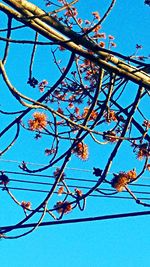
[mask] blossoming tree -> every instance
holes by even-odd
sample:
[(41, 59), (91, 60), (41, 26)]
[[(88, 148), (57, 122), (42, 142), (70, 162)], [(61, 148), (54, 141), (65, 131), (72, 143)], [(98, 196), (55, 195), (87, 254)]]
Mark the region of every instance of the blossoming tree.
[[(17, 208), (24, 211), (24, 216), (15, 225), (8, 227), (1, 227), (0, 234), (2, 238), (18, 238), (31, 232), (39, 226), (45, 216), (50, 216), (54, 220), (60, 220), (67, 213), (72, 212), (76, 209), (84, 210), (86, 199), (94, 192), (107, 196), (126, 190), (136, 203), (149, 207), (150, 204), (139, 199), (129, 186), (142, 176), (144, 172), (150, 170), (150, 165), (148, 161), (150, 153), (150, 137), (148, 132), (150, 125), (148, 114), (143, 105), (149, 100), (150, 82), (148, 57), (138, 54), (143, 46), (137, 44), (135, 53), (129, 57), (116, 52), (115, 36), (103, 32), (102, 24), (109, 16), (115, 6), (116, 0), (112, 0), (110, 5), (102, 17), (94, 10), (91, 14), (91, 20), (81, 17), (77, 14), (81, 3), (76, 0), (69, 2), (65, 0), (43, 1), (41, 5), (45, 4), (45, 11), (31, 2), (24, 0), (4, 0), (0, 5), (0, 11), (3, 17), (3, 26), (0, 30), (2, 34), (0, 40), (3, 45), (3, 50), (0, 63), (0, 76), (3, 86), (7, 88), (10, 100), (14, 99), (8, 111), (8, 99), (6, 107), (2, 99), (0, 112), (6, 123), (0, 133), (1, 138), (6, 138), (1, 151), (1, 156), (7, 154), (11, 149), (15, 150), (17, 143), (23, 132), (28, 136), (35, 138), (39, 149), (39, 142), (44, 144), (45, 157), (48, 163), (36, 169), (30, 168), (25, 159), (19, 167), (22, 171), (30, 175), (42, 173), (47, 170), (51, 171), (53, 166), (59, 165), (53, 173), (53, 181), (46, 196), (36, 207), (30, 200), (18, 199), (9, 187), (11, 179), (4, 170), (1, 170), (0, 181), (2, 189), (16, 204)], [(109, 145), (109, 150), (104, 163), (96, 167), (93, 161), (93, 176), (97, 179), (93, 186), (84, 190), (76, 187), (72, 188), (68, 185), (65, 173), (66, 167), (77, 157), (84, 162), (90, 162), (91, 154), (95, 153), (99, 158), (103, 157), (101, 150), (105, 151)], [(126, 146), (130, 152), (128, 157), (135, 157), (137, 164), (128, 169), (124, 163), (124, 169), (115, 168), (114, 160), (120, 160), (120, 150), (123, 155)], [(39, 215), (37, 222), (30, 230), (11, 236), (10, 232), (20, 227), (37, 214)], [(51, 73), (55, 73), (58, 78), (54, 82)], [(107, 187), (108, 191), (100, 189), (104, 183)], [(113, 173), (109, 179), (108, 175), (113, 165)], [(16, 65), (18, 56), (21, 65)], [(94, 143), (94, 152), (90, 152), (91, 148)], [(58, 194), (62, 196), (61, 201), (57, 198)], [(37, 160), (40, 164), (40, 153)], [(149, 5), (149, 1), (145, 1), (145, 5)], [(8, 132), (12, 133), (7, 139)], [(21, 55), (18, 54), (21, 48)]]

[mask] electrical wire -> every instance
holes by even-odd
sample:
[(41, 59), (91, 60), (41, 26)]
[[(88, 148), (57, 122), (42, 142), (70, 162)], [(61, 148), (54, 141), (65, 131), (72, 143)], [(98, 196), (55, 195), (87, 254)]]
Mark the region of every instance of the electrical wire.
[[(34, 177), (50, 178), (54, 178), (55, 180), (55, 176), (53, 175), (36, 174), (32, 174), (20, 172), (12, 171), (4, 171), (6, 175), (7, 174), (11, 174), (22, 175)], [(90, 179), (78, 178), (68, 177), (70, 178), (66, 177), (65, 176), (65, 180), (81, 181), (86, 182), (92, 182), (96, 183), (97, 181), (98, 180)]]
[[(115, 190), (113, 189), (100, 188), (102, 192), (99, 192), (99, 193), (90, 195), (91, 197), (109, 197), (113, 198), (132, 199), (132, 197), (128, 197), (124, 196), (125, 193), (129, 193), (126, 191), (121, 192), (122, 196), (112, 196), (108, 195), (106, 196), (104, 192), (104, 195), (99, 195), (103, 193), (103, 191), (106, 191), (108, 193), (113, 192), (114, 194)], [(30, 184), (37, 185), (52, 186), (53, 184), (54, 183), (46, 182), (36, 181), (17, 179), (11, 179), (13, 178), (9, 179), (11, 182), (20, 183)], [(51, 175), (35, 174), (31, 174), (19, 172), (11, 171), (5, 171), (6, 174), (21, 175), (29, 176), (34, 177), (55, 178), (55, 177)], [(50, 192), (48, 190), (38, 189), (29, 188), (21, 187), (22, 188), (18, 187), (14, 186), (16, 187), (8, 187), (9, 189), (14, 190), (24, 191), (33, 192), (46, 193)], [(84, 179), (74, 178), (64, 178), (67, 179), (70, 181), (74, 181), (81, 182), (81, 181), (88, 182), (97, 182), (97, 180)], [(88, 190), (92, 188), (88, 186), (78, 185), (71, 185), (71, 184), (67, 186), (70, 188), (79, 188), (83, 190), (84, 189)], [(150, 187), (150, 185), (146, 184), (130, 184), (130, 186), (141, 187)], [(133, 190), (132, 192), (135, 194), (150, 194), (150, 192), (144, 191), (137, 191)], [(149, 198), (145, 198), (141, 197), (139, 198), (145, 200), (150, 200)], [(1, 185), (2, 190), (4, 189), (3, 185), (2, 187)], [(58, 186), (60, 185), (59, 183)]]
[[(77, 171), (82, 172), (80, 171), (84, 172), (88, 172), (92, 174), (93, 173), (93, 169), (84, 169), (80, 168), (66, 167), (66, 170)], [(20, 164), (18, 165), (22, 164), (22, 161), (14, 160), (4, 159), (0, 159), (0, 162), (15, 163)], [(28, 165), (42, 166), (40, 167), (48, 166), (45, 164), (43, 164), (31, 162), (24, 162)], [(38, 176), (45, 177), (43, 176), (47, 177), (51, 177), (49, 176), (44, 175), (31, 174), (25, 173), (27, 174), (23, 174), (26, 175)], [(58, 166), (54, 165), (56, 166), (52, 166), (50, 167), (55, 169), (57, 168), (60, 168), (60, 166)], [(143, 177), (141, 178), (150, 179), (150, 175), (149, 177), (145, 176), (141, 176)], [(109, 175), (113, 174), (115, 172), (108, 172)], [(94, 181), (95, 183), (95, 180)]]
[[(97, 221), (106, 220), (115, 219), (131, 217), (142, 216), (150, 215), (150, 211), (143, 211), (139, 212), (123, 213), (119, 214), (107, 215), (92, 217), (80, 218), (76, 219), (72, 219), (56, 221), (43, 222), (38, 225), (40, 226), (46, 226), (55, 225), (68, 224), (75, 223), (88, 222)], [(13, 229), (13, 230), (18, 229), (25, 228), (34, 227), (38, 224), (36, 223), (31, 223), (29, 224), (18, 225), (6, 226), (0, 227), (0, 231), (7, 231)]]
[[(91, 169), (73, 168), (74, 167), (70, 168), (72, 167), (66, 167), (67, 170), (79, 171), (88, 172), (92, 172), (93, 170)], [(22, 161), (12, 160), (4, 159), (0, 159), (0, 161), (9, 163), (13, 163), (22, 164)], [(27, 165), (42, 166), (40, 167), (48, 166), (45, 164), (43, 164), (31, 162), (26, 162)], [(51, 166), (51, 168), (60, 168), (60, 166), (58, 166), (54, 165), (56, 166)]]
[[(11, 186), (7, 187), (9, 190), (24, 191), (30, 192), (41, 193), (49, 193), (49, 190), (35, 189), (29, 188), (13, 187), (9, 187)], [(133, 198), (129, 196), (125, 196), (121, 195), (123, 196), (106, 195), (94, 194), (89, 195), (90, 197), (103, 198), (121, 199), (126, 199), (133, 200)], [(145, 200), (150, 201), (150, 198), (146, 197), (140, 197), (141, 200)], [(4, 187), (0, 186), (1, 189), (5, 191)], [(57, 194), (59, 193), (55, 191), (54, 193)], [(145, 194), (147, 193), (149, 192), (145, 192)], [(140, 193), (144, 194), (143, 192)], [(126, 193), (128, 192), (123, 192)], [(136, 192), (139, 193), (141, 192)], [(103, 190), (105, 190), (104, 188)]]
[[(46, 185), (44, 186), (48, 185), (48, 186), (50, 185), (51, 186), (54, 184), (52, 183), (39, 182), (35, 181), (24, 180), (16, 179), (10, 179), (10, 181), (15, 182), (24, 183), (31, 184), (42, 185)], [(87, 186), (75, 185), (68, 185), (69, 188), (73, 188), (88, 189), (88, 190), (92, 187)], [(150, 194), (150, 192), (140, 191), (133, 191), (133, 193)], [(116, 191), (112, 189), (100, 188), (100, 190), (114, 192)], [(145, 185), (145, 183), (144, 186), (148, 187), (150, 187), (150, 185)], [(143, 185), (139, 184), (137, 185), (139, 186), (143, 186)], [(124, 191), (122, 192), (126, 193), (128, 192)], [(60, 185), (59, 183), (58, 185)]]
[[(78, 168), (70, 167), (66, 167), (66, 170), (79, 171), (79, 172), (83, 171), (81, 172), (86, 172), (93, 173), (93, 169), (86, 169)], [(0, 159), (1, 162), (13, 163), (22, 164), (22, 161), (7, 159)], [(47, 166), (46, 164), (42, 164), (33, 162), (24, 162), (28, 165), (40, 166), (42, 167)], [(60, 168), (60, 166), (58, 166), (54, 165), (56, 166), (52, 166), (50, 167), (55, 169), (57, 168)], [(148, 178), (146, 179), (150, 178), (150, 175), (149, 177), (143, 176), (141, 177), (144, 178)], [(108, 174), (112, 174), (115, 172), (108, 172)], [(27, 175), (32, 175), (30, 174), (29, 174)], [(34, 176), (34, 174), (32, 174), (33, 176)], [(36, 175), (35, 173), (35, 177)]]
[[(5, 174), (23, 175), (26, 176), (34, 177), (49, 178), (54, 178), (55, 180), (55, 176), (51, 175), (37, 174), (32, 174), (20, 172), (14, 171), (5, 171)], [(98, 181), (93, 179), (77, 178), (69, 177), (65, 177), (65, 180), (79, 181), (86, 182), (91, 182), (95, 183)], [(150, 187), (150, 184), (143, 184), (137, 183), (135, 184), (130, 184), (130, 186), (137, 186)]]
[[(108, 195), (116, 192), (117, 194), (116, 190), (108, 188), (100, 188), (101, 192), (99, 192), (95, 190), (95, 193), (90, 195), (90, 197), (96, 197), (116, 199), (118, 198), (121, 199), (134, 199), (130, 196), (125, 196), (126, 192), (127, 194), (128, 192), (124, 190), (125, 191), (121, 192), (121, 196)], [(84, 186), (78, 183), (82, 182), (95, 183), (98, 181), (94, 179), (77, 178), (73, 177), (65, 177), (65, 180), (78, 182), (77, 186), (73, 184), (66, 185), (70, 188), (78, 188), (84, 190), (89, 190), (93, 187), (88, 186)], [(6, 171), (8, 170), (4, 171), (5, 174), (26, 176), (38, 178), (46, 178), (55, 179), (55, 175), (37, 174), (31, 174), (23, 172), (13, 171)], [(10, 182), (26, 184), (31, 184), (39, 186), (39, 185), (44, 186), (51, 186), (54, 184), (50, 182), (37, 181), (33, 180), (18, 179), (10, 178)], [(23, 186), (24, 187), (9, 186), (8, 189), (13, 190), (23, 191), (39, 193), (49, 193), (49, 190), (45, 190), (37, 188), (27, 188)], [(150, 193), (150, 192), (146, 191), (141, 191), (133, 190), (132, 192), (135, 194), (139, 194), (138, 198), (142, 199), (140, 200), (145, 200), (150, 201), (150, 198), (146, 197), (143, 197), (143, 195), (149, 195)], [(150, 184), (144, 184), (139, 183), (135, 184), (130, 184), (130, 186), (139, 187), (144, 187), (149, 188)], [(18, 161), (14, 160), (6, 160), (6, 161), (15, 163), (19, 163)], [(5, 190), (4, 186), (0, 186), (1, 190)], [(82, 169), (78, 169), (74, 168), (76, 170), (80, 170)], [(92, 173), (92, 170), (85, 170), (87, 171), (91, 171)], [(61, 183), (57, 185), (60, 187)], [(37, 164), (35, 163), (29, 163), (32, 164)], [(102, 184), (105, 185), (105, 184), (106, 183)], [(72, 167), (71, 170), (73, 169)], [(57, 193), (59, 192), (54, 192)]]

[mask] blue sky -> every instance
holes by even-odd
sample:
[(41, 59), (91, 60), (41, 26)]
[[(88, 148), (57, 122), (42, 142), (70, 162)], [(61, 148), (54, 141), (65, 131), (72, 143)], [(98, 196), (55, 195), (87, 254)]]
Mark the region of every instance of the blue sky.
[[(133, 265), (137, 267), (146, 266), (149, 259), (149, 251), (150, 243), (149, 238), (150, 232), (149, 230), (150, 216), (143, 216), (134, 218), (116, 219), (105, 221), (71, 224), (45, 227), (41, 227), (30, 235), (17, 240), (1, 240), (0, 244), (1, 252), (1, 264), (5, 267), (24, 267), (28, 266), (37, 267), (49, 266), (58, 267), (61, 263), (61, 266), (66, 267), (84, 266), (89, 267), (110, 267), (121, 266), (132, 267)], [(113, 11), (103, 25), (102, 31), (115, 36), (115, 41), (117, 44), (115, 51), (128, 55), (134, 53), (136, 44), (143, 45), (142, 55), (148, 55), (150, 35), (149, 7), (144, 5), (144, 0), (134, 1), (129, 0), (125, 1), (118, 0)], [(34, 134), (25, 132), (21, 131), (22, 136), (11, 150), (4, 155), (0, 160), (0, 170), (4, 170), (9, 172), (21, 170), (17, 167), (22, 160), (38, 163), (46, 164), (47, 160), (43, 152), (48, 143), (34, 141)], [(98, 198), (88, 197), (85, 211), (76, 211), (65, 216), (65, 219), (72, 218), (85, 217), (136, 211), (140, 211), (145, 209), (138, 206), (131, 200)], [(26, 85), (28, 74), (26, 66), (29, 62), (28, 56), (31, 50), (27, 45), (25, 51), (23, 46), (18, 46), (17, 54), (15, 54), (16, 45), (12, 45), (8, 62), (7, 69), (11, 80), (20, 91), (25, 92), (30, 96), (39, 97), (40, 93)], [(67, 177), (71, 177), (87, 179), (95, 179), (91, 171), (93, 167), (102, 167), (106, 160), (105, 158), (113, 147), (109, 144), (107, 148), (101, 147), (99, 153), (95, 152), (95, 143), (90, 141), (90, 154), (91, 158), (85, 163), (76, 158), (70, 163), (66, 171)], [(47, 79), (52, 83), (58, 78), (59, 74), (56, 68), (52, 67), (49, 72), (49, 62), (51, 58), (47, 56), (49, 52), (48, 48), (40, 48), (36, 60), (36, 67), (33, 74), (40, 80)], [(0, 208), (0, 226), (9, 225), (16, 222), (21, 218), (23, 214), (17, 212), (15, 206), (5, 192), (1, 191), (0, 196), (1, 201)], [(95, 0), (87, 0), (87, 2), (80, 0), (77, 5), (79, 9), (79, 16), (90, 19), (92, 11), (99, 11), (101, 17), (105, 11), (110, 1), (103, 0), (99, 1)], [(111, 171), (118, 171), (121, 169), (129, 170), (134, 166), (140, 171), (142, 162), (138, 162), (134, 157), (128, 157), (129, 147), (123, 147), (123, 154), (126, 155), (120, 159), (118, 157)], [(10, 111), (14, 109), (18, 110), (18, 104), (11, 98), (1, 78), (0, 83), (2, 89), (1, 96), (1, 107), (5, 110)], [(15, 196), (21, 201), (31, 199), (33, 203), (38, 204), (43, 198), (43, 194), (39, 193), (16, 191)], [(15, 132), (10, 131), (7, 136), (1, 139), (0, 143), (3, 149), (6, 141), (10, 139)], [(12, 179), (34, 179), (28, 176), (9, 174)], [(1, 114), (1, 130), (12, 119), (7, 116), (7, 121)], [(146, 172), (141, 182), (150, 186), (149, 172)], [(72, 186), (91, 186), (90, 182), (84, 183), (77, 181), (72, 181)], [(44, 9), (43, 0), (31, 1)], [(24, 30), (24, 38), (32, 38), (31, 33)], [(149, 102), (143, 104), (148, 117), (150, 115), (148, 110)], [(35, 181), (49, 181), (45, 178), (35, 178)], [(54, 168), (43, 174), (52, 175)], [(21, 38), (19, 33), (14, 33), (14, 38)], [(48, 186), (44, 186), (39, 187), (43, 190), (48, 190)], [(6, 21), (2, 20), (2, 27), (3, 29)], [(131, 84), (129, 92), (135, 87)], [(31, 114), (23, 121), (26, 123)], [(0, 47), (3, 48), (3, 43), (0, 41)], [(136, 187), (136, 190), (145, 190), (140, 188)], [(32, 188), (30, 184), (25, 187)], [(19, 187), (19, 183), (14, 184)], [(33, 188), (38, 189), (37, 185)], [(13, 182), (10, 186), (14, 186)], [(145, 191), (149, 191), (146, 187)], [(55, 196), (53, 200), (55, 204)], [(35, 165), (29, 165), (35, 167)]]

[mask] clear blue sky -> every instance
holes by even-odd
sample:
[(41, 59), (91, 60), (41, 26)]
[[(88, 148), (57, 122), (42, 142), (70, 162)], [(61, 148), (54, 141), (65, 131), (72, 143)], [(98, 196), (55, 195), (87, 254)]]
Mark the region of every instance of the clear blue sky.
[[(0, 242), (1, 260), (1, 265), (5, 267), (41, 267), (48, 266), (57, 267), (61, 265), (63, 267), (79, 267), (83, 266), (90, 267), (114, 267), (118, 266), (135, 267), (147, 266), (149, 259), (149, 251), (150, 243), (149, 238), (150, 232), (149, 228), (150, 216), (144, 216), (134, 218), (116, 219), (104, 221), (52, 226), (42, 227), (26, 237), (16, 240), (3, 240)], [(113, 35), (117, 44), (115, 51), (128, 55), (134, 53), (136, 44), (144, 46), (140, 54), (149, 55), (150, 25), (150, 8), (144, 5), (144, 0), (133, 1), (127, 0), (126, 1), (118, 0), (113, 11), (103, 25), (102, 32)], [(34, 135), (22, 132), (23, 138), (18, 140), (15, 146), (0, 159), (0, 170), (15, 171), (19, 171), (18, 164), (23, 160), (32, 162), (45, 164), (47, 159), (42, 151), (48, 145), (41, 142), (34, 141)], [(87, 201), (85, 212), (77, 211), (66, 215), (64, 219), (72, 218), (85, 217), (144, 210), (144, 208), (139, 207), (132, 200), (117, 199), (95, 198), (89, 197)], [(24, 53), (24, 46), (18, 46), (18, 50), (15, 54), (15, 46), (12, 45), (12, 50), (7, 68), (12, 82), (17, 88), (31, 96), (35, 93), (35, 98), (39, 96), (38, 92), (26, 85), (28, 74), (25, 65), (29, 62), (26, 55), (31, 52), (28, 45)], [(84, 163), (78, 159), (71, 162), (66, 172), (68, 177), (72, 177), (90, 179), (95, 179), (91, 171), (93, 166), (101, 168), (105, 162), (105, 157), (111, 148), (102, 148), (98, 155), (94, 153), (95, 147), (91, 144), (90, 155), (92, 159)], [(0, 190), (0, 226), (9, 225), (16, 222), (23, 214), (15, 212), (15, 206), (4, 192)], [(38, 76), (39, 80), (47, 79), (53, 82), (58, 78), (58, 71), (54, 68), (49, 69), (48, 63), (50, 58), (43, 56), (48, 53), (48, 48), (41, 49), (36, 60), (37, 67), (34, 74)], [(78, 4), (80, 17), (91, 19), (91, 11), (98, 11), (102, 17), (110, 1), (104, 0), (86, 0), (88, 1), (79, 0)], [(14, 100), (8, 100), (9, 94), (1, 79), (0, 78), (1, 96), (1, 108), (8, 111), (19, 108)], [(135, 166), (140, 169), (142, 164), (134, 158), (130, 159), (127, 154), (124, 158), (116, 162), (115, 171), (122, 169), (128, 170)], [(38, 203), (44, 198), (40, 193), (33, 194), (20, 191), (13, 191), (19, 200), (27, 200)], [(7, 121), (1, 114), (1, 130), (12, 119), (7, 116)], [(150, 177), (149, 172), (146, 172), (141, 182), (150, 185)], [(12, 130), (6, 137), (0, 140), (0, 144), (3, 148), (6, 142), (13, 134)], [(32, 179), (32, 177), (10, 175), (13, 179)], [(32, 2), (44, 8), (43, 0), (34, 0)], [(149, 115), (149, 102), (143, 103), (148, 117)], [(24, 30), (24, 39), (31, 38), (29, 33)], [(90, 186), (90, 183), (86, 183), (78, 182), (78, 185)], [(81, 171), (73, 170), (70, 168), (79, 168), (87, 171)], [(5, 20), (0, 21), (3, 29), (5, 26)], [(41, 186), (40, 189), (46, 190), (48, 187)], [(53, 170), (49, 170), (46, 174), (52, 174)], [(0, 42), (0, 48), (3, 48), (4, 43)], [(14, 35), (15, 38), (21, 38), (18, 31), (18, 36)], [(15, 183), (16, 186), (21, 187), (20, 183)], [(128, 149), (124, 149), (124, 153), (128, 153)], [(30, 184), (25, 187), (32, 188)], [(75, 186), (77, 182), (71, 182)], [(21, 83), (24, 82), (23, 89)], [(35, 190), (39, 187), (34, 186)], [(43, 181), (41, 178), (37, 181)]]

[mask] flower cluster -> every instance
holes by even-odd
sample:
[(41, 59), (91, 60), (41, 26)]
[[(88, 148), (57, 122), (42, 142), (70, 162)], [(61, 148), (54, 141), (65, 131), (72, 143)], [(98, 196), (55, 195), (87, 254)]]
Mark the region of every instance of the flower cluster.
[[(93, 110), (92, 111), (90, 114), (89, 119), (91, 121), (96, 120), (97, 116), (98, 116), (98, 112), (97, 112)], [(84, 108), (84, 114), (83, 112), (82, 118), (86, 118), (87, 115), (89, 111), (89, 108), (87, 107)]]
[(41, 81), (38, 85), (38, 89), (39, 87), (40, 92), (44, 92), (44, 90), (46, 86), (48, 83), (48, 81), (46, 80)]
[(47, 122), (47, 117), (44, 113), (36, 112), (33, 114), (34, 119), (32, 121), (32, 119), (28, 121), (28, 123), (30, 130), (34, 131), (35, 130), (42, 130), (45, 126), (46, 128)]
[(148, 146), (148, 143), (144, 143), (142, 144), (137, 146), (136, 150), (137, 148), (137, 150), (136, 154), (138, 159), (141, 160), (144, 158), (149, 157), (150, 155), (150, 150)]
[(79, 158), (83, 160), (87, 160), (88, 158), (89, 153), (88, 150), (88, 146), (85, 144), (81, 142), (77, 144), (76, 148), (73, 149), (73, 153), (75, 153)]
[(106, 121), (106, 122), (110, 123), (112, 121), (117, 122), (118, 121), (115, 111), (111, 110), (108, 110), (108, 112), (104, 112), (104, 117)]
[(150, 164), (146, 164), (148, 165), (146, 167), (149, 172), (150, 170)]
[(81, 190), (77, 188), (75, 188), (75, 193), (77, 197), (82, 197), (83, 194)]
[(112, 143), (116, 142), (118, 139), (116, 136), (116, 133), (113, 131), (109, 131), (109, 130), (105, 132), (104, 131), (103, 139), (108, 141)]
[(111, 182), (112, 187), (116, 189), (119, 192), (123, 191), (126, 185), (136, 179), (137, 175), (135, 170), (131, 170), (127, 172), (121, 172), (118, 174), (114, 174), (114, 176)]
[(150, 128), (150, 121), (148, 120), (144, 120), (143, 125), (144, 126), (148, 129)]
[(31, 207), (31, 202), (27, 202), (23, 201), (22, 200), (21, 205), (24, 209), (30, 209)]
[(50, 149), (46, 148), (45, 150), (45, 154), (48, 156), (53, 154), (57, 151), (56, 150), (55, 148)]
[[(56, 179), (59, 177), (60, 173), (60, 169), (58, 168), (57, 167), (53, 174)], [(66, 173), (62, 173), (61, 176), (61, 180), (64, 180), (66, 175), (64, 174)]]
[(60, 186), (58, 190), (58, 195), (62, 195), (64, 192), (64, 187), (62, 186)]
[(96, 12), (92, 12), (92, 14), (94, 17), (94, 19), (100, 20), (100, 16), (98, 11), (94, 11)]
[(71, 206), (70, 202), (66, 201), (65, 202), (61, 201), (58, 201), (54, 206), (54, 207), (57, 211), (58, 213), (62, 214), (62, 213), (66, 214), (70, 212), (71, 210), (72, 212), (72, 204)]

